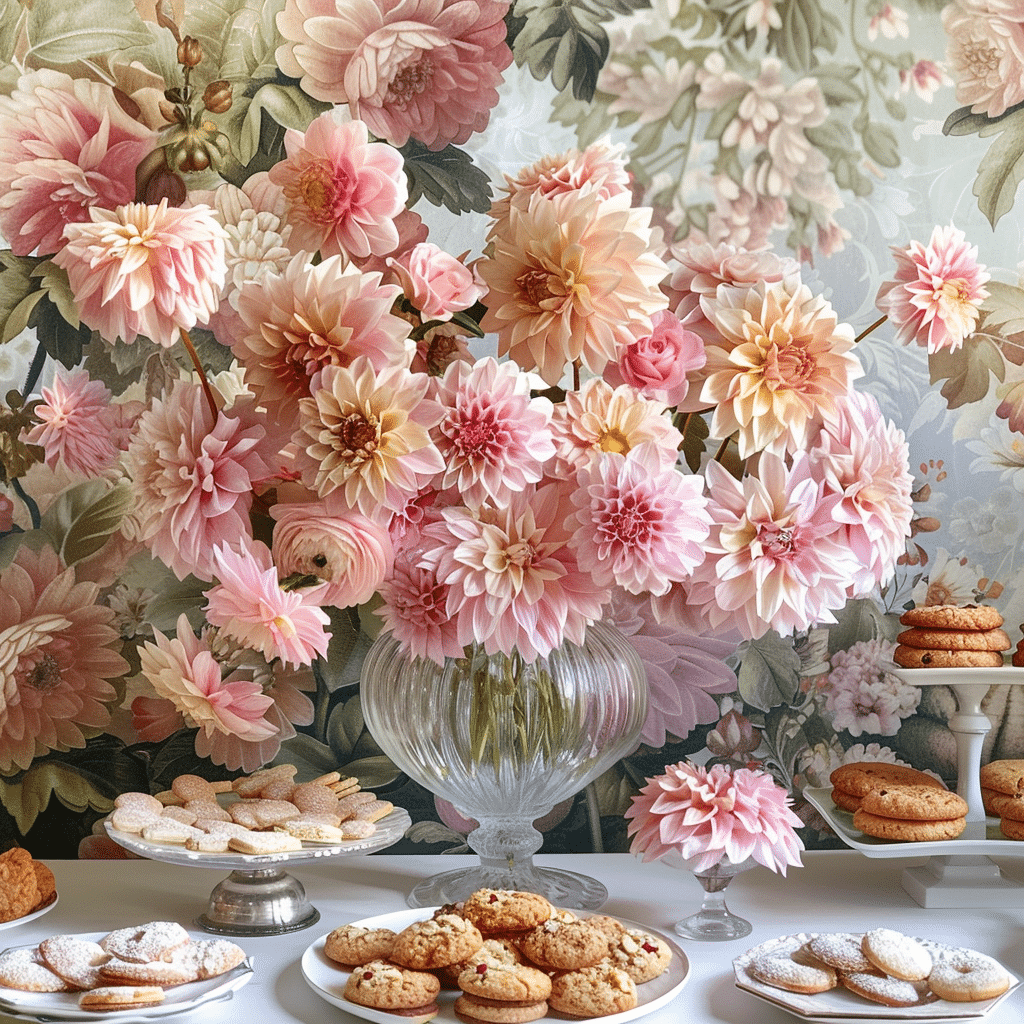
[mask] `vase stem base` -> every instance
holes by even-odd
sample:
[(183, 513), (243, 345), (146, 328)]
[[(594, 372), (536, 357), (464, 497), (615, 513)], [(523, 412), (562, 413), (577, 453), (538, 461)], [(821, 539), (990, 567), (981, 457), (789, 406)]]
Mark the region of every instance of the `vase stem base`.
[(697, 913), (678, 922), (674, 928), (675, 933), (684, 938), (702, 941), (729, 941), (749, 935), (752, 930), (752, 923), (731, 913), (727, 909), (711, 911), (703, 909)]
[(407, 905), (415, 908), (436, 906), (462, 901), (479, 888), (509, 889), (542, 893), (554, 906), (580, 910), (596, 910), (604, 904), (608, 897), (607, 888), (600, 882), (588, 876), (565, 870), (529, 865), (506, 871), (482, 866), (445, 872), (431, 877), (418, 884), (407, 897)]

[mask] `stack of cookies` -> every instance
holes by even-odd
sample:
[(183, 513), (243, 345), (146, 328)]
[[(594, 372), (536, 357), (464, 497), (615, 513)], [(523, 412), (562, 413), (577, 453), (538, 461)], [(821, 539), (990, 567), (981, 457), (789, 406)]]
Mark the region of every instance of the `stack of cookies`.
[(983, 801), (987, 814), (1000, 817), (1000, 830), (1005, 837), (1016, 840), (1024, 840), (1024, 760), (1007, 759), (990, 762), (980, 768), (980, 778)]
[(1004, 619), (996, 609), (989, 606), (930, 605), (915, 607), (900, 615), (900, 623), (908, 628), (899, 634), (893, 658), (897, 665), (908, 668), (981, 667), (999, 667), (1003, 665), (1003, 652), (1012, 647), (1008, 635), (1001, 629)]
[(581, 920), (569, 911), (555, 909), (544, 897), (528, 892), (482, 889), (472, 894), (463, 904), (440, 908), (431, 919), (415, 922), (397, 934), (387, 929), (345, 925), (325, 937), (324, 955), (352, 971), (344, 987), (345, 998), (361, 1005), (406, 1015), (437, 1013), (436, 998), (443, 987), (460, 991), (453, 1008), (457, 1017), (467, 1023), (508, 1021), (520, 1024), (546, 1017), (550, 1008), (571, 1016), (596, 1017), (629, 1011), (638, 1005), (637, 987), (667, 971), (673, 953), (661, 938), (626, 926), (606, 915)]
[(49, 905), (57, 898), (55, 879), (49, 868), (32, 858), (28, 851), (19, 847), (15, 847), (0, 854), (0, 922), (9, 922), (28, 915)]

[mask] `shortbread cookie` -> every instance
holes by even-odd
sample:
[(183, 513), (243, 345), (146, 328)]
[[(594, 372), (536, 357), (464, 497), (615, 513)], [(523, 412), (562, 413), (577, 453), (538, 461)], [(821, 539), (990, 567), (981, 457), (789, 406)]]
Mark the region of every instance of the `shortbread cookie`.
[(1003, 655), (997, 651), (918, 649), (901, 644), (896, 646), (893, 656), (894, 663), (905, 668), (990, 667), (999, 667), (1003, 665)]
[(246, 835), (229, 836), (229, 848), (240, 853), (255, 855), (274, 854), (302, 849), (302, 844), (300, 840), (283, 832), (252, 832)]
[(287, 801), (260, 799), (244, 799), (230, 805), (228, 810), (234, 822), (252, 830), (268, 829), (300, 816), (301, 812), (295, 805)]
[(1004, 620), (998, 610), (990, 606), (970, 605), (960, 606), (948, 605), (923, 605), (908, 610), (899, 616), (901, 625), (937, 629), (972, 630), (989, 630), (1002, 626)]
[(336, 814), (338, 806), (338, 797), (325, 785), (314, 783), (306, 783), (295, 787), (289, 799), (302, 813)]
[(343, 797), (338, 798), (336, 809), (336, 813), (340, 815), (343, 819), (355, 813), (363, 805), (372, 803), (377, 799), (375, 793), (360, 790), (351, 793)]
[(377, 829), (376, 823), (366, 820), (353, 818), (341, 822), (338, 827), (341, 832), (344, 841), (354, 841), (368, 838), (376, 833)]
[(111, 959), (111, 955), (101, 947), (98, 943), (71, 935), (56, 935), (42, 941), (38, 946), (39, 955), (47, 967), (59, 976), (74, 989), (82, 990), (95, 988), (100, 982), (100, 968)]
[(517, 941), (518, 947), (528, 959), (539, 966), (560, 970), (571, 970), (594, 965), (610, 953), (607, 935), (600, 928), (585, 921), (578, 920), (563, 922), (552, 918), (524, 933)]
[(846, 988), (858, 995), (873, 1002), (890, 1007), (907, 1007), (921, 1004), (932, 1000), (926, 982), (912, 982), (890, 977), (880, 973), (859, 972), (840, 975), (840, 981)]
[(816, 958), (802, 944), (790, 949), (781, 948), (776, 952), (756, 957), (747, 966), (748, 972), (757, 980), (779, 989), (804, 994), (815, 994), (831, 990), (838, 985), (837, 971)]
[(43, 962), (37, 948), (22, 948), (6, 949), (0, 956), (0, 985), (21, 991), (32, 992), (64, 992), (73, 989), (70, 985)]
[(399, 933), (391, 950), (389, 959), (398, 965), (418, 970), (439, 968), (465, 959), (482, 946), (484, 937), (471, 921), (455, 915), (442, 915), (425, 921), (414, 922)]
[(980, 782), (982, 786), (1000, 793), (1011, 795), (1024, 792), (1024, 759), (1003, 759), (988, 762), (980, 767)]
[(382, 800), (373, 800), (356, 807), (351, 816), (356, 820), (363, 820), (375, 823), (381, 820), (394, 810), (394, 806), (390, 801)]
[(561, 1012), (584, 1017), (604, 1016), (627, 1011), (636, 1007), (638, 1000), (635, 984), (624, 970), (604, 964), (558, 974), (552, 980), (552, 991), (548, 1001), (551, 1007)]
[(626, 971), (636, 984), (642, 984), (663, 974), (669, 967), (672, 957), (672, 951), (665, 941), (648, 933), (637, 929), (627, 928), (617, 942), (612, 944), (607, 958), (613, 965)]
[(204, 833), (197, 836), (191, 836), (186, 839), (185, 848), (191, 851), (201, 853), (222, 854), (230, 851), (230, 835), (223, 833)]
[(99, 1012), (108, 1012), (157, 1005), (163, 1002), (165, 995), (163, 989), (157, 986), (104, 986), (83, 993), (79, 998), (79, 1006), (83, 1009)]
[(244, 798), (256, 797), (260, 794), (264, 786), (273, 781), (284, 778), (293, 779), (297, 772), (296, 765), (284, 764), (262, 769), (248, 776), (234, 780), (233, 789), (240, 796)]
[(887, 785), (927, 785), (941, 789), (945, 788), (943, 784), (931, 775), (908, 766), (879, 762), (862, 761), (842, 765), (831, 772), (830, 779), (833, 787), (853, 796), (862, 797), (871, 790)]
[(845, 933), (821, 933), (810, 938), (806, 944), (810, 953), (824, 964), (839, 971), (848, 972), (870, 971), (875, 967), (862, 948), (862, 938), (859, 934)]
[[(201, 799), (189, 801), (183, 805), (182, 810), (193, 813), (196, 820), (213, 820), (230, 821), (231, 817), (228, 811), (215, 800), (207, 800)], [(164, 810), (165, 815), (171, 812), (171, 807)]]
[(863, 833), (878, 838), (908, 842), (942, 841), (957, 838), (967, 825), (964, 817), (950, 820), (920, 821), (893, 819), (872, 814), (861, 809), (854, 814), (853, 825)]
[(300, 819), (295, 819), (285, 822), (277, 828), (305, 842), (320, 844), (338, 844), (345, 841), (346, 835), (340, 828), (315, 821)]
[(199, 939), (191, 942), (176, 954), (175, 961), (193, 971), (197, 980), (204, 980), (222, 975), (243, 963), (246, 957), (244, 950), (232, 941), (221, 938), (214, 939)]
[(259, 790), (258, 797), (262, 799), (283, 800), (291, 801), (297, 786), (292, 778), (282, 776), (266, 782)]
[(113, 957), (99, 968), (99, 980), (101, 984), (114, 985), (149, 985), (172, 986), (194, 982), (198, 977), (194, 967), (177, 961), (168, 962), (160, 961), (143, 963), (126, 961)]
[(344, 998), (358, 1004), (388, 1011), (405, 1011), (415, 1009), (422, 1013), (437, 1012), (435, 1000), (440, 990), (440, 981), (436, 976), (427, 972), (412, 970), (378, 960), (355, 969), (350, 975), (343, 990)]
[(971, 1002), (994, 998), (1006, 991), (1010, 984), (1010, 977), (998, 962), (982, 954), (965, 950), (936, 961), (928, 978), (928, 983), (934, 993), (941, 998), (955, 1002)]
[(465, 902), (463, 912), (483, 933), (497, 933), (511, 931), (527, 931), (552, 917), (553, 908), (546, 898), (538, 894), (511, 890), (499, 890), (485, 888), (475, 891)]
[(162, 811), (164, 806), (156, 796), (140, 791), (130, 791), (119, 794), (114, 800), (114, 808), (129, 808), (149, 811), (154, 815), (159, 815)]
[(954, 819), (965, 816), (968, 811), (968, 803), (955, 793), (930, 786), (916, 785), (891, 785), (872, 790), (862, 798), (861, 809), (872, 814), (888, 818), (925, 821)]
[(932, 957), (926, 948), (914, 939), (891, 929), (880, 928), (869, 931), (864, 935), (861, 945), (864, 953), (874, 967), (893, 977), (907, 981), (920, 981), (927, 978), (933, 967)]
[(171, 791), (184, 802), (196, 800), (206, 800), (216, 802), (216, 792), (208, 781), (194, 774), (183, 774), (174, 779), (171, 786)]
[(178, 922), (166, 921), (157, 921), (112, 931), (98, 943), (105, 951), (122, 960), (140, 963), (172, 960), (176, 951), (190, 942), (188, 932)]
[(951, 629), (942, 630), (912, 627), (901, 632), (897, 637), (897, 643), (920, 649), (993, 651), (1001, 652), (1010, 649), (1012, 645), (1008, 636), (1002, 629), (971, 631)]
[(374, 960), (387, 960), (394, 945), (397, 935), (393, 930), (385, 928), (367, 928), (352, 924), (338, 927), (325, 938), (324, 954), (330, 959), (347, 966), (357, 966), (366, 964)]
[(160, 818), (162, 812), (165, 808), (161, 804), (159, 810), (154, 811), (151, 807), (127, 805), (114, 808), (109, 817), (111, 826), (120, 831), (131, 834), (140, 834), (145, 826)]
[(195, 810), (190, 809), (187, 804), (164, 807), (160, 816), (165, 819), (171, 819), (187, 825), (194, 825), (199, 816)]
[(189, 836), (200, 834), (200, 830), (175, 819), (161, 816), (144, 826), (141, 831), (141, 837), (147, 841), (180, 845), (184, 845)]

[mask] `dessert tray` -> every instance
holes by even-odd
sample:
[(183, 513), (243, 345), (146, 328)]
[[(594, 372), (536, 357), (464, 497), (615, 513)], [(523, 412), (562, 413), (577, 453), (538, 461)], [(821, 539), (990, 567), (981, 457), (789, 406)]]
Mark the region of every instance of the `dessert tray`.
[[(956, 1003), (937, 998), (923, 1004), (907, 1007), (889, 1007), (863, 999), (841, 986), (826, 992), (810, 995), (791, 992), (765, 984), (750, 974), (747, 968), (756, 957), (767, 955), (796, 941), (805, 942), (818, 933), (801, 933), (796, 935), (776, 937), (749, 950), (733, 960), (736, 986), (757, 998), (781, 1008), (803, 1020), (820, 1024), (868, 1024), (879, 1021), (917, 1021), (929, 1024), (951, 1024), (976, 1021), (987, 1016), (1021, 984), (1021, 979), (1010, 970), (1011, 983), (1006, 992), (992, 999), (967, 1003)], [(924, 939), (917, 939), (938, 960), (960, 951), (950, 946)]]
[[(301, 969), (304, 979), (314, 993), (327, 1002), (354, 1016), (380, 1024), (395, 1024), (397, 1015), (357, 1004), (345, 999), (342, 994), (351, 970), (327, 958), (324, 952), (326, 934), (308, 946), (301, 959)], [(633, 1010), (592, 1019), (607, 1024), (622, 1024), (642, 1017), (664, 1006), (677, 996), (688, 980), (690, 968), (686, 955), (677, 944), (661, 932), (620, 917), (620, 921), (625, 925), (655, 934), (672, 948), (673, 957), (669, 968), (662, 976), (637, 987), (639, 1003)], [(363, 919), (352, 923), (368, 928), (389, 928), (397, 932), (415, 922), (429, 918), (438, 907), (409, 909)], [(452, 1005), (460, 992), (443, 990), (437, 998), (440, 1013), (421, 1016), (402, 1016), (401, 1020), (421, 1024), (432, 1020), (443, 1024), (460, 1024)], [(562, 1017), (552, 1010), (549, 1017)], [(582, 1021), (588, 1018), (571, 1018), (575, 1021)]]
[(212, 933), (240, 936), (257, 936), (281, 934), (309, 927), (319, 920), (320, 914), (309, 902), (300, 881), (284, 871), (285, 867), (336, 857), (364, 855), (390, 847), (400, 840), (412, 822), (406, 809), (397, 807), (378, 822), (376, 832), (368, 838), (333, 844), (304, 844), (303, 849), (272, 854), (204, 853), (189, 850), (179, 844), (149, 841), (136, 834), (118, 831), (106, 820), (104, 825), (110, 838), (124, 848), (142, 857), (171, 864), (231, 871), (230, 875), (213, 889), (206, 912), (195, 920), (198, 926)]
[(55, 894), (53, 898), (44, 906), (30, 913), (14, 919), (0, 923), (0, 931), (10, 929), (38, 919), (50, 911), (56, 906), (59, 896)]
[[(253, 958), (249, 957), (231, 971), (210, 979), (166, 988), (165, 1000), (157, 1005), (104, 1013), (82, 1009), (78, 1004), (79, 992), (49, 993), (25, 992), (0, 986), (0, 1013), (13, 1018), (50, 1024), (63, 1021), (110, 1020), (126, 1024), (132, 1021), (148, 1021), (189, 1012), (207, 1004), (230, 1000), (234, 993), (250, 981), (254, 973)], [(105, 936), (107, 932), (79, 933), (78, 938), (97, 941)], [(35, 948), (35, 944), (7, 948)]]

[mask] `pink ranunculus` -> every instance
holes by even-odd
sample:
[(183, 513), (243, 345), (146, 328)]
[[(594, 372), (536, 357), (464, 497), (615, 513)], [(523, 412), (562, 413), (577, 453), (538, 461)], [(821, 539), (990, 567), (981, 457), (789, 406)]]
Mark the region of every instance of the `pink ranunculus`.
[(68, 223), (89, 221), (92, 208), (110, 209), (133, 201), (136, 192), (135, 169), (156, 144), (156, 133), (133, 119), (122, 109), (111, 86), (44, 68), (20, 77), (11, 96), (0, 96), (0, 231), (16, 255), (53, 254), (64, 245), (63, 234)]
[(483, 297), (487, 290), (477, 283), (471, 270), (460, 261), (430, 242), (421, 242), (397, 259), (388, 259), (387, 264), (394, 272), (406, 297), (420, 312), (423, 320), (448, 320), (455, 312), (467, 309)]
[(390, 571), (393, 560), (392, 544), (387, 528), (348, 508), (342, 503), (328, 500), (303, 504), (277, 504), (270, 509), (275, 522), (272, 547), (274, 563), (282, 577), (297, 573), (316, 576), (328, 585), (318, 593), (319, 604), (343, 608), (365, 603), (375, 594)]
[(977, 262), (978, 247), (970, 245), (963, 232), (951, 226), (936, 226), (927, 245), (912, 240), (906, 247), (891, 247), (897, 268), (895, 278), (882, 284), (876, 298), (877, 308), (887, 315), (897, 330), (897, 338), (904, 344), (917, 344), (933, 354), (944, 349), (955, 351), (974, 330), (978, 321), (981, 303), (989, 294), (984, 285), (991, 279), (986, 268)]
[(750, 859), (784, 875), (788, 866), (800, 866), (801, 842), (794, 829), (804, 824), (790, 808), (790, 794), (765, 773), (745, 768), (733, 769), (718, 763), (709, 769), (684, 762), (667, 766), (664, 774), (649, 779), (624, 814), (629, 819), (628, 834), (632, 836), (631, 852), (642, 855), (645, 862), (678, 853), (693, 871), (706, 870), (726, 857), (735, 864)]
[(292, 128), (285, 133), (286, 158), (269, 169), (269, 180), (282, 189), (288, 204), (292, 250), (320, 251), (323, 256), (341, 255), (351, 259), (391, 253), (400, 241), (394, 220), (405, 208), (408, 192), (402, 155), (389, 144), (370, 141), (366, 124), (358, 120), (339, 125), (328, 111), (316, 118), (303, 134)]
[(504, 18), (510, 5), (502, 0), (362, 0), (288, 0), (283, 11), (277, 15), (277, 27), (286, 41), (275, 53), (283, 73), (301, 79), (302, 88), (313, 97), (335, 104), (348, 103), (352, 116), (364, 120), (375, 135), (401, 147), (412, 137), (434, 150), (466, 142), (472, 133), (483, 131), (496, 104), (503, 71), (512, 63)]
[(65, 229), (66, 245), (54, 257), (54, 263), (66, 270), (81, 320), (111, 344), (118, 338), (130, 345), (140, 334), (167, 348), (175, 344), (181, 331), (207, 322), (218, 306), (226, 274), (225, 251), (226, 234), (209, 207), (171, 208), (164, 199), (157, 207), (133, 202), (111, 211), (91, 207), (89, 222), (71, 224)]
[(653, 334), (637, 340), (624, 349), (617, 364), (612, 362), (605, 367), (604, 378), (614, 385), (625, 383), (637, 389), (644, 397), (675, 406), (685, 400), (689, 387), (688, 373), (703, 368), (706, 361), (704, 343), (700, 337), (683, 327), (678, 317), (666, 310), (662, 310), (652, 316)]

